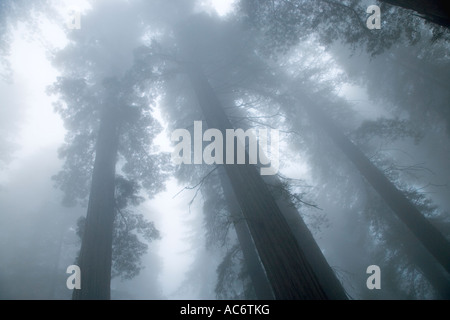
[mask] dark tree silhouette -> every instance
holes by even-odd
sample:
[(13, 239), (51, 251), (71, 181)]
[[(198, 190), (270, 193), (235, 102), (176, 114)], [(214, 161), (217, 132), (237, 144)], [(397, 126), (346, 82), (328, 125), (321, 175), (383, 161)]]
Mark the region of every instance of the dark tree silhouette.
[[(140, 231), (149, 240), (157, 238), (158, 234), (153, 225), (144, 221), (141, 216), (124, 212), (127, 206), (139, 204), (138, 196), (141, 189), (150, 196), (163, 189), (167, 158), (167, 154), (151, 152), (152, 139), (160, 132), (161, 127), (151, 114), (153, 97), (148, 90), (147, 85), (158, 78), (157, 72), (152, 72), (151, 62), (138, 51), (134, 57), (134, 66), (124, 66), (123, 55), (131, 53), (137, 43), (134, 37), (139, 37), (141, 27), (134, 17), (136, 8), (125, 4), (118, 9), (116, 2), (113, 7), (107, 5), (84, 17), (84, 25), (92, 24), (92, 28), (86, 28), (72, 34), (74, 41), (57, 56), (55, 61), (65, 71), (51, 90), (61, 97), (56, 109), (62, 116), (68, 131), (65, 144), (59, 154), (65, 161), (63, 169), (55, 178), (57, 184), (65, 193), (65, 203), (69, 205), (88, 199), (86, 220), (82, 229), (82, 243), (78, 263), (81, 270), (81, 290), (74, 290), (73, 299), (109, 299), (113, 249), (115, 253), (115, 271), (126, 277), (134, 276), (139, 269), (135, 264), (147, 248), (131, 234)], [(128, 47), (124, 47), (122, 52), (115, 47), (111, 37), (116, 37), (111, 28), (128, 35)], [(106, 12), (112, 17), (119, 15), (124, 25), (120, 26), (111, 21), (104, 21), (97, 16)], [(124, 19), (124, 13), (128, 14), (128, 20)], [(78, 65), (76, 69), (70, 68), (74, 64)]]
[(450, 4), (446, 2), (438, 0), (380, 0), (380, 1), (415, 11), (420, 14), (420, 16), (427, 20), (439, 25), (450, 28)]

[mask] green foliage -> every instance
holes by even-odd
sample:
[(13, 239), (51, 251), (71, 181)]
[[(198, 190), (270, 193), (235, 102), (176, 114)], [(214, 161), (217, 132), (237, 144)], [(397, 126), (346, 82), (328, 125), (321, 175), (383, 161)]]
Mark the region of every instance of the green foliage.
[(244, 300), (256, 299), (252, 284), (251, 283), (246, 266), (243, 260), (242, 252), (240, 249), (239, 245), (236, 244), (227, 251), (222, 261), (217, 268), (218, 279), (216, 285), (215, 292), (218, 299), (233, 300), (239, 300), (246, 299)]
[[(424, 27), (425, 21), (408, 10), (382, 3), (380, 7), (382, 14), (382, 28), (378, 30), (369, 30), (366, 26), (366, 21), (369, 16), (366, 12), (367, 7), (364, 2), (353, 0), (336, 1), (332, 0), (277, 0), (273, 1), (241, 0), (240, 8), (246, 22), (264, 33), (266, 38), (265, 51), (270, 54), (284, 52), (312, 34), (316, 35), (319, 41), (326, 46), (336, 42), (345, 43), (354, 49), (363, 48), (372, 55), (380, 54), (400, 41), (405, 41), (411, 45), (417, 43), (422, 37), (420, 30)], [(438, 26), (425, 24), (435, 33), (434, 39), (442, 38), (442, 34), (449, 33)]]
[[(159, 232), (155, 227), (153, 223), (145, 220), (142, 214), (131, 213), (127, 210), (125, 215), (123, 212), (117, 214), (114, 222), (112, 256), (112, 265), (111, 278), (120, 277), (123, 279), (131, 279), (139, 274), (140, 270), (142, 269), (141, 258), (148, 251), (148, 244), (142, 241), (141, 236), (147, 243), (161, 238)], [(82, 239), (86, 218), (83, 216), (78, 219), (76, 234)]]
[(89, 192), (89, 183), (91, 179), (95, 155), (95, 145), (96, 137), (99, 125), (99, 110), (95, 107), (97, 102), (93, 87), (88, 85), (84, 79), (73, 79), (60, 77), (54, 85), (47, 91), (53, 94), (58, 93), (61, 99), (55, 103), (55, 111), (60, 114), (64, 122), (65, 127), (67, 131), (64, 144), (59, 150), (59, 157), (66, 160), (63, 165), (63, 169), (57, 174), (53, 178), (58, 188), (64, 191), (64, 198), (63, 203), (68, 206), (73, 206), (77, 204), (77, 200), (86, 205)]
[(142, 267), (141, 262), (141, 258), (147, 251), (148, 247), (147, 243), (142, 242), (139, 236), (142, 236), (148, 243), (154, 240), (160, 239), (159, 231), (156, 229), (153, 222), (149, 222), (145, 220), (142, 214), (136, 214), (127, 211), (127, 213), (120, 212), (116, 217), (114, 224), (112, 256), (112, 277), (120, 276), (123, 279), (130, 279), (138, 275)]
[(410, 121), (397, 119), (380, 118), (374, 121), (364, 121), (352, 134), (354, 138), (361, 145), (367, 145), (371, 139), (377, 137), (382, 139), (385, 141), (394, 141), (399, 139), (412, 138), (417, 145), (424, 135), (414, 127)]
[[(64, 145), (59, 152), (59, 157), (66, 160), (62, 171), (55, 176), (56, 186), (65, 192), (65, 205), (75, 205), (77, 201), (86, 204), (95, 156), (95, 143), (99, 126), (101, 108), (118, 106), (119, 129), (120, 131), (118, 153), (122, 171), (128, 179), (133, 180), (141, 185), (149, 196), (163, 189), (163, 179), (170, 167), (168, 160), (169, 154), (157, 153), (152, 150), (153, 139), (162, 129), (160, 125), (152, 116), (152, 103), (153, 97), (143, 92), (144, 88), (140, 89), (135, 86), (135, 69), (132, 69), (121, 81), (111, 80), (104, 81), (104, 86), (88, 83), (87, 79), (76, 79), (60, 77), (56, 83), (49, 89), (49, 93), (58, 94), (61, 101), (56, 103), (55, 108), (63, 119), (67, 132)], [(116, 98), (112, 97), (108, 92), (115, 92)]]

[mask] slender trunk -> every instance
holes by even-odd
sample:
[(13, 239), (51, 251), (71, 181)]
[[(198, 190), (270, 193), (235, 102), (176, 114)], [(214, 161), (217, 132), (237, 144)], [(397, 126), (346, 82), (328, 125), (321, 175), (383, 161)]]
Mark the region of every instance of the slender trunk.
[[(254, 166), (243, 164), (228, 164), (224, 166), (246, 221), (273, 290), (276, 299), (328, 299), (319, 283), (315, 273), (298, 244), (280, 210), (266, 185)], [(204, 116), (209, 127), (218, 129), (225, 135), (226, 129), (233, 129), (214, 91), (198, 66), (193, 63), (186, 66), (192, 84)]]
[(58, 228), (59, 228), (58, 240), (58, 244), (57, 251), (55, 256), (55, 260), (53, 266), (53, 272), (54, 278), (53, 276), (50, 288), (50, 295), (51, 299), (57, 299), (57, 290), (58, 274), (59, 276), (58, 269), (59, 263), (61, 256), (62, 247), (63, 245), (65, 221), (61, 222), (64, 220), (64, 216), (61, 216), (59, 220)]
[(373, 165), (367, 157), (354, 145), (315, 104), (311, 102), (311, 106), (305, 107), (312, 120), (318, 124), (329, 136), (334, 142), (346, 155), (358, 169), (361, 174), (378, 193), (397, 216), (412, 232), (423, 245), (448, 272), (450, 272), (450, 244), (446, 239), (420, 212), (405, 196), (377, 167)]
[(448, 274), (447, 275), (441, 266), (437, 264), (433, 258), (425, 248), (420, 245), (416, 245), (416, 239), (411, 239), (411, 241), (407, 241), (403, 247), (406, 253), (411, 260), (413, 262), (435, 290), (439, 299), (450, 300), (450, 282)]
[(402, 7), (408, 9), (412, 10), (420, 14), (425, 19), (445, 27), (450, 28), (450, 3), (445, 0), (380, 0), (381, 1), (393, 5)]
[(112, 241), (114, 214), (115, 169), (117, 152), (118, 138), (118, 132), (114, 108), (110, 109), (104, 108), (97, 140), (95, 161), (94, 165), (91, 188), (85, 226), (79, 259), (78, 261), (81, 272), (81, 289), (74, 289), (73, 294), (73, 299), (99, 299), (110, 299), (110, 289), (112, 254)]

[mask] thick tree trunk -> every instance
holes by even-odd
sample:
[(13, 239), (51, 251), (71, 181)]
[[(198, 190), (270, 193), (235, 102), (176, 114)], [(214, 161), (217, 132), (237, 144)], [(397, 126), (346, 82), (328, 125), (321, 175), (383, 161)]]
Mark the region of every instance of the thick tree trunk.
[[(313, 236), (304, 222), (294, 204), (287, 200), (279, 197), (274, 198), (288, 224), (298, 244), (304, 252), (328, 298), (334, 300), (346, 300), (347, 296), (343, 287), (325, 258), (320, 248), (317, 244)], [(228, 177), (221, 175), (223, 188), (232, 213), (233, 220), (238, 237), (244, 256), (255, 291), (257, 298), (262, 300), (273, 299), (273, 294), (267, 281), (267, 277), (256, 250), (245, 220), (234, 195)], [(275, 176), (264, 176), (263, 178), (266, 183), (273, 186), (279, 185), (281, 181)]]
[(450, 3), (445, 0), (380, 0), (380, 1), (393, 5), (402, 7), (408, 9), (412, 10), (420, 14), (425, 19), (437, 24), (445, 27), (450, 28)]
[(94, 165), (91, 188), (86, 219), (78, 265), (81, 271), (81, 289), (74, 289), (73, 294), (73, 299), (99, 299), (110, 299), (110, 289), (112, 254), (112, 241), (115, 201), (114, 202), (115, 183), (115, 170), (118, 142), (118, 132), (115, 113), (113, 108), (110, 109), (104, 108), (97, 140), (95, 161)]
[(255, 293), (257, 299), (262, 300), (273, 300), (274, 296), (269, 282), (268, 281), (266, 273), (262, 265), (257, 251), (246, 222), (243, 216), (237, 200), (233, 192), (232, 187), (224, 169), (220, 166), (219, 170), (219, 174), (222, 186), (231, 216), (236, 232), (241, 249), (243, 253), (244, 259)]
[[(329, 298), (333, 300), (347, 300), (347, 295), (341, 283), (328, 263), (316, 241), (293, 203), (280, 197), (276, 197), (276, 201), (291, 229), (293, 234), (316, 274), (323, 289)], [(277, 176), (265, 176), (264, 179), (267, 183), (273, 186), (281, 184)]]
[[(276, 299), (328, 299), (321, 286), (314, 271), (299, 246), (280, 210), (266, 185), (254, 166), (243, 164), (226, 165), (224, 166), (246, 221), (271, 285)], [(187, 65), (186, 68), (204, 116), (209, 127), (218, 129), (225, 135), (226, 129), (233, 129), (215, 93), (205, 77), (199, 67), (193, 63)]]
[(310, 100), (310, 105), (306, 109), (312, 120), (320, 126), (346, 155), (357, 168), (361, 174), (378, 193), (397, 216), (412, 232), (423, 245), (448, 272), (450, 272), (450, 244), (446, 239), (420, 212), (390, 180), (375, 166), (369, 160), (334, 124), (321, 109)]
[[(328, 263), (316, 241), (301, 216), (294, 203), (276, 192), (277, 188), (281, 185), (280, 179), (275, 175), (267, 175), (262, 177), (265, 183), (273, 188), (272, 194), (277, 204), (288, 224), (298, 244), (304, 253), (316, 274), (321, 285), (328, 298), (334, 300), (344, 300), (348, 299), (347, 295), (341, 283)], [(230, 203), (236, 203), (236, 212), (233, 219), (238, 221), (235, 226), (238, 233), (238, 237), (242, 247), (241, 238), (246, 243), (251, 243), (253, 246), (248, 248), (249, 251), (254, 250), (254, 245), (243, 217), (234, 195), (228, 197), (227, 201)], [(252, 281), (254, 277), (264, 282), (263, 276), (266, 277), (258, 257), (258, 259), (249, 263), (254, 266), (253, 271), (256, 275), (250, 274)], [(223, 182), (225, 195), (232, 194), (231, 186), (227, 187), (230, 183), (226, 176)], [(261, 295), (265, 295), (264, 285), (254, 289), (260, 291)], [(249, 253), (249, 259), (253, 257), (253, 253)], [(244, 257), (247, 263), (247, 258), (244, 251)], [(263, 149), (258, 151), (263, 154)], [(244, 130), (250, 129), (245, 126)], [(258, 270), (259, 265), (262, 270)]]
[[(310, 231), (293, 203), (287, 199), (276, 195), (272, 193), (277, 204), (288, 224), (298, 244), (304, 253), (316, 274), (320, 283), (328, 298), (334, 300), (347, 300), (347, 295), (341, 283), (328, 263)], [(232, 213), (233, 220), (245, 259), (254, 287), (258, 299), (267, 299), (269, 291), (272, 296), (274, 295), (268, 289), (271, 285), (268, 283), (266, 274), (255, 249), (254, 244), (246, 223), (233, 192), (228, 178), (223, 174), (221, 175), (223, 188)], [(269, 175), (262, 177), (265, 183), (275, 188), (281, 184), (277, 176)]]

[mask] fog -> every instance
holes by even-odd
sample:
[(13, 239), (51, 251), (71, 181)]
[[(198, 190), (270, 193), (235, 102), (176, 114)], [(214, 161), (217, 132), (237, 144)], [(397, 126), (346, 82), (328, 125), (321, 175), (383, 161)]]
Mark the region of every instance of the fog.
[[(138, 300), (364, 299), (431, 300), (450, 299), (450, 56), (448, 12), (438, 18), (433, 14), (378, 1), (341, 1), (164, 0), (2, 1), (0, 6), (0, 300), (34, 299), (47, 300), (91, 299)], [(366, 9), (376, 2), (382, 12), (378, 21)], [(67, 272), (68, 266), (79, 266), (79, 274)]]

